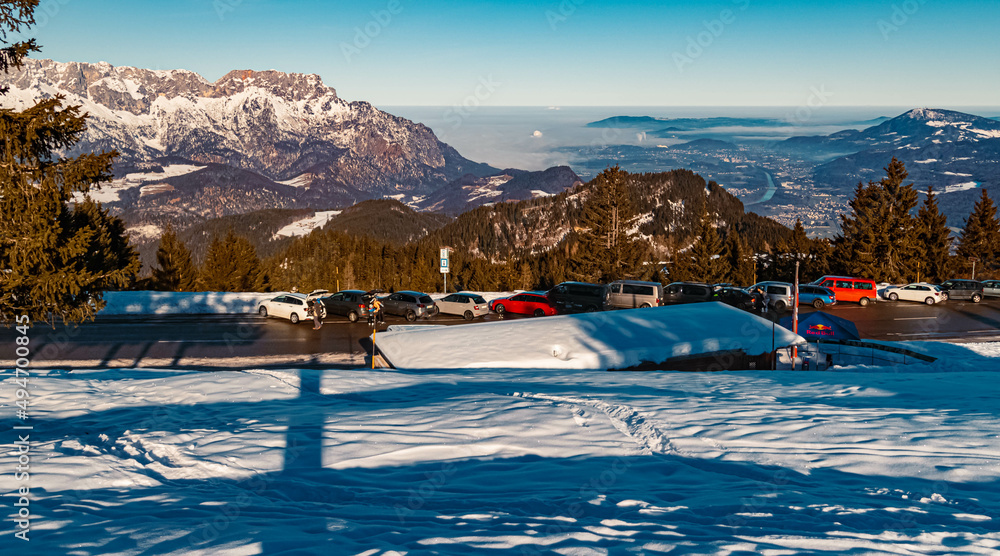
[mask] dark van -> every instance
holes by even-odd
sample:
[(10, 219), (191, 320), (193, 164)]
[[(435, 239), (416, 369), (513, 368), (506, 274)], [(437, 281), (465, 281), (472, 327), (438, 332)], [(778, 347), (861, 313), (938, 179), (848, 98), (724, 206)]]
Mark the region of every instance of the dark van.
[(664, 291), (663, 304), (675, 304), (692, 303), (713, 301), (714, 291), (712, 286), (703, 283), (683, 282), (676, 282), (667, 285)]
[(561, 314), (566, 313), (591, 312), (604, 310), (607, 290), (605, 285), (577, 282), (564, 282), (557, 285), (547, 292), (546, 296)]

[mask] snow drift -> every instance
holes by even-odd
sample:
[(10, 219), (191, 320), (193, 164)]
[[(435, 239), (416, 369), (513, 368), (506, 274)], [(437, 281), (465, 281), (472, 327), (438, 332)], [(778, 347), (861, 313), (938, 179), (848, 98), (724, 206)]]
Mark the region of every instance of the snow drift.
[(411, 328), (376, 334), (375, 344), (385, 360), (398, 369), (513, 368), (560, 369), (623, 369), (646, 363), (661, 363), (673, 358), (721, 352), (741, 351), (750, 356), (770, 353), (777, 347), (806, 343), (803, 338), (762, 318), (720, 303), (704, 303), (637, 310), (619, 311), (484, 323), (457, 327)]
[(262, 301), (276, 297), (280, 292), (267, 293), (245, 292), (236, 293), (226, 292), (165, 292), (143, 291), (126, 291), (122, 292), (106, 292), (104, 298), (108, 305), (98, 313), (103, 316), (114, 315), (159, 315), (182, 314), (234, 314), (255, 312)]

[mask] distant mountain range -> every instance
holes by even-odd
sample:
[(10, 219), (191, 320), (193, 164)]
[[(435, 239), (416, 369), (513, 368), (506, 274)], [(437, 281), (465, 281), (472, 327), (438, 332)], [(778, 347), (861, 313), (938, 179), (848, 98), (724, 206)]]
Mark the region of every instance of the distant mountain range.
[[(860, 131), (846, 130), (828, 136), (791, 138), (778, 148), (806, 157), (813, 157), (822, 162), (814, 168), (813, 177), (816, 182), (842, 188), (851, 188), (860, 181), (876, 180), (885, 175), (883, 169), (893, 156), (904, 162), (917, 189), (924, 190), (931, 184), (939, 193), (956, 194), (942, 196), (940, 203), (953, 226), (959, 226), (971, 209), (979, 188), (987, 188), (994, 198), (1000, 198), (1000, 121), (949, 110), (920, 108), (912, 110), (885, 122)], [(838, 156), (830, 160), (830, 153)]]
[[(1000, 199), (1000, 120), (950, 110), (917, 108), (892, 118), (882, 117), (858, 123), (862, 129), (846, 129), (829, 135), (792, 137), (785, 140), (748, 139), (726, 128), (776, 130), (791, 123), (776, 119), (748, 118), (667, 118), (619, 116), (589, 123), (589, 127), (624, 127), (657, 136), (688, 140), (684, 143), (649, 148), (623, 145), (588, 155), (592, 158), (609, 155), (624, 158), (623, 165), (633, 171), (640, 171), (639, 163), (655, 170), (679, 166), (691, 169), (745, 193), (744, 200), (758, 198), (753, 209), (780, 218), (787, 224), (799, 216), (828, 226), (845, 207), (838, 199), (846, 200), (857, 183), (880, 179), (892, 156), (904, 162), (917, 189), (923, 191), (930, 185), (943, 195), (939, 201), (952, 226), (962, 227), (980, 188), (986, 188), (994, 198)], [(773, 177), (772, 193), (758, 193), (769, 186), (752, 177), (756, 171)]]
[[(970, 177), (983, 181), (998, 179), (997, 154), (1000, 150), (1000, 121), (954, 111), (921, 108), (912, 110), (882, 123), (862, 130), (846, 130), (826, 136), (795, 137), (783, 142), (781, 148), (809, 156), (825, 157), (832, 152), (852, 152), (817, 167), (817, 175), (827, 180), (833, 179), (846, 183), (868, 178), (873, 161), (879, 169), (888, 157), (895, 156), (906, 163), (912, 172), (921, 173), (928, 170), (941, 176)], [(943, 178), (945, 184), (955, 179)]]
[[(24, 67), (7, 75), (8, 94), (0, 97), (1, 107), (22, 109), (42, 99), (63, 94), (67, 104), (81, 105), (89, 115), (87, 132), (73, 151), (118, 150), (114, 182), (94, 195), (126, 219), (135, 233), (154, 235), (167, 220), (181, 227), (213, 218), (275, 208), (340, 208), (368, 199), (405, 198), (416, 208), (460, 209), (498, 201), (553, 194), (579, 181), (567, 167), (548, 174), (505, 171), (465, 159), (424, 125), (380, 111), (366, 102), (346, 102), (316, 76), (272, 71), (232, 71), (214, 83), (186, 70), (150, 70), (106, 64), (60, 63), (49, 60), (26, 60)], [(469, 190), (458, 184), (481, 179), (495, 185), (498, 195)], [(536, 183), (535, 189), (523, 189), (516, 180)]]

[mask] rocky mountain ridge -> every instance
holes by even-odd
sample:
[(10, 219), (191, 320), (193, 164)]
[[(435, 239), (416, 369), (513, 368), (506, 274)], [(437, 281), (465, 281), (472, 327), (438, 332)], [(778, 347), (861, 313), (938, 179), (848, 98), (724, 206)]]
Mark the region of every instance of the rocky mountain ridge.
[[(66, 105), (79, 105), (89, 114), (87, 131), (73, 151), (117, 150), (120, 154), (115, 166), (116, 183), (104, 189), (102, 201), (133, 225), (156, 224), (156, 220), (181, 218), (179, 223), (269, 208), (339, 208), (361, 201), (399, 195), (426, 196), (468, 174), (484, 178), (500, 170), (467, 160), (424, 125), (380, 111), (367, 102), (347, 102), (317, 76), (269, 71), (232, 71), (213, 83), (187, 70), (153, 70), (97, 64), (28, 59), (22, 69), (5, 76), (9, 92), (0, 98), (0, 108), (24, 109), (43, 99), (63, 95)], [(191, 171), (180, 175), (171, 167), (186, 166)], [(127, 176), (141, 174), (141, 179), (125, 180)]]

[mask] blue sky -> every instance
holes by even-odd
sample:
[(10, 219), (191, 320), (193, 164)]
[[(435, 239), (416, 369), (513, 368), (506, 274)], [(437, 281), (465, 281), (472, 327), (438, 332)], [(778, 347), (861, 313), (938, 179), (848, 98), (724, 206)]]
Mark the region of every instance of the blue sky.
[(65, 61), (97, 62), (163, 69), (188, 68), (213, 81), (232, 69), (267, 69), (318, 74), (346, 100), (368, 100), (377, 105), (456, 105), (473, 97), (484, 106), (797, 106), (813, 103), (844, 106), (916, 106), (957, 107), (1000, 106), (1000, 1), (884, 0), (833, 2), (737, 0), (703, 2), (563, 0), (531, 2), (519, 0), (471, 2), (436, 0), (319, 1), (235, 0), (42, 0), (34, 35), (43, 46), (42, 57)]

